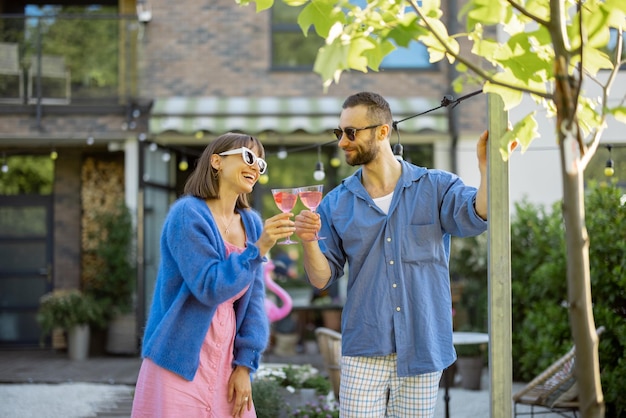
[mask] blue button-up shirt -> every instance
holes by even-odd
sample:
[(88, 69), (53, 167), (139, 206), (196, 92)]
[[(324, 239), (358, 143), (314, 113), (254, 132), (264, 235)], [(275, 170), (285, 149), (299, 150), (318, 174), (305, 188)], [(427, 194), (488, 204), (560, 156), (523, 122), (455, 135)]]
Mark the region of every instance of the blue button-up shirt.
[(465, 237), (480, 234), (486, 230), (487, 222), (478, 216), (474, 207), (476, 188), (465, 185), (458, 176), (448, 172), (418, 167), (402, 161), (402, 174), (395, 188), (388, 214), (384, 213), (374, 202), (361, 183), (362, 170), (360, 169), (327, 194), (318, 209), (322, 222), (320, 247), (329, 261), (332, 273), (329, 285), (342, 276), (347, 262), (348, 270), (347, 298), (342, 315), (342, 354), (346, 356), (379, 356), (397, 353), (397, 372), (399, 376), (409, 376), (443, 370), (455, 361), (456, 356), (452, 340), (452, 308), (449, 275), (450, 235)]

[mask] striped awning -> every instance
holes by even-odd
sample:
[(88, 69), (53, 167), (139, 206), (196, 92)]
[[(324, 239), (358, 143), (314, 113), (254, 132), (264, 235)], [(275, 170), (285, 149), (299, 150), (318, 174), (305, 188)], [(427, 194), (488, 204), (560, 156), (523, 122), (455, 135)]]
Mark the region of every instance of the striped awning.
[[(183, 134), (193, 134), (199, 131), (220, 133), (230, 131), (238, 131), (256, 134), (263, 132), (273, 132), (285, 134), (301, 131), (312, 134), (318, 134), (330, 131), (337, 126), (340, 113), (344, 98), (332, 97), (307, 98), (291, 97), (201, 97), (197, 98), (183, 97), (155, 99), (151, 112), (149, 131), (156, 135), (168, 132)], [(413, 118), (399, 124), (400, 132), (413, 133), (428, 131), (447, 132), (447, 115), (444, 108)], [(421, 98), (388, 98), (395, 121), (438, 107), (440, 103), (436, 100)]]

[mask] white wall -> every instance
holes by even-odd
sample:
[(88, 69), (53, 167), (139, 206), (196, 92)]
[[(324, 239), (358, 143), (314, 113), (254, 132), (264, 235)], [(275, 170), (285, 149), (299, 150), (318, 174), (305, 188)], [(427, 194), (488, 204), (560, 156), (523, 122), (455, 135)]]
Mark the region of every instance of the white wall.
[[(530, 202), (536, 205), (550, 206), (554, 203), (562, 199), (562, 183), (560, 161), (556, 140), (554, 119), (547, 119), (542, 109), (538, 109), (534, 102), (528, 98), (509, 113), (509, 118), (513, 124), (533, 110), (537, 111), (536, 117), (539, 125), (540, 138), (535, 139), (527, 151), (523, 154), (518, 150), (514, 152), (510, 160), (509, 187), (510, 201), (512, 210), (514, 202), (518, 202), (525, 198)], [(467, 184), (478, 186), (479, 182), (479, 174), (476, 163), (475, 146), (478, 135), (472, 136), (465, 134), (460, 141), (457, 153), (458, 163), (458, 172)], [(609, 117), (607, 124), (607, 128), (601, 138), (601, 144), (626, 144), (626, 125), (620, 123)], [(626, 71), (621, 71), (614, 83), (610, 95), (609, 104), (615, 105), (626, 96)], [(595, 96), (599, 96), (600, 90), (595, 84), (587, 83), (584, 89)], [(604, 73), (597, 78), (604, 80), (608, 74)], [(603, 147), (597, 152), (606, 152)]]

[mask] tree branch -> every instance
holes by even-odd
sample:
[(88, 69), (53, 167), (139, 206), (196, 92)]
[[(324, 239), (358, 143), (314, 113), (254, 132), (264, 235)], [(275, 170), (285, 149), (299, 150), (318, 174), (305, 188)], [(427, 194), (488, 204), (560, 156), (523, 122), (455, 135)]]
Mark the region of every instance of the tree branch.
[(539, 24), (545, 27), (549, 27), (549, 22), (546, 21), (532, 14), (526, 9), (511, 0), (507, 0), (507, 1), (512, 7), (518, 11), (523, 15), (529, 18)]
[(454, 57), (455, 59), (463, 64), (477, 75), (492, 84), (507, 88), (524, 93), (532, 94), (547, 100), (552, 100), (553, 96), (548, 93), (520, 87), (495, 80), (491, 75), (480, 68), (474, 65), (469, 61), (465, 59), (459, 54), (454, 52), (436, 32), (432, 27), (415, 2), (415, 0), (409, 0), (409, 3), (421, 19), (424, 25), (433, 35), (442, 47), (444, 52)]
[(597, 149), (599, 145), (601, 134), (604, 130), (605, 123), (607, 115), (607, 104), (609, 97), (609, 92), (611, 87), (615, 80), (620, 68), (619, 62), (622, 52), (622, 43), (623, 35), (620, 27), (617, 37), (617, 44), (614, 59), (614, 65), (605, 84), (600, 83), (599, 80), (594, 77), (589, 77), (594, 81), (600, 85), (602, 89), (602, 98), (601, 123), (597, 125), (600, 127), (594, 133), (592, 140), (587, 146), (587, 152), (580, 158), (579, 165), (583, 171), (586, 168)]

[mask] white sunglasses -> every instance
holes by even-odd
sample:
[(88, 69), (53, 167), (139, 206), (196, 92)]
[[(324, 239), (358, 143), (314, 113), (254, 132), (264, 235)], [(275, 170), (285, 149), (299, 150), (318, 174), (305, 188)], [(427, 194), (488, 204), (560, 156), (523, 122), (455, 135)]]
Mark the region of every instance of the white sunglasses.
[(258, 166), (260, 174), (264, 174), (267, 168), (267, 164), (265, 160), (256, 156), (253, 151), (245, 147), (241, 147), (239, 148), (233, 149), (217, 154), (223, 156), (241, 154), (243, 161), (248, 165), (252, 167), (256, 161)]

